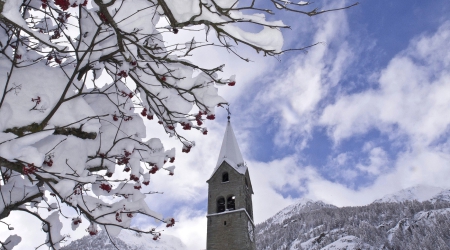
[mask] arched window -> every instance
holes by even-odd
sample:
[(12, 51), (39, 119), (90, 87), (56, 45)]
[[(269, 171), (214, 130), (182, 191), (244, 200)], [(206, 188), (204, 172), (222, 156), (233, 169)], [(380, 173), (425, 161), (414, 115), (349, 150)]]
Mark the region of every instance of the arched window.
[(225, 211), (225, 199), (223, 197), (219, 197), (219, 199), (217, 201), (217, 213), (220, 213)]
[(236, 196), (232, 195), (228, 197), (227, 202), (227, 210), (235, 210), (235, 197)]
[(224, 172), (222, 175), (222, 182), (228, 182), (229, 180), (229, 176), (227, 172)]

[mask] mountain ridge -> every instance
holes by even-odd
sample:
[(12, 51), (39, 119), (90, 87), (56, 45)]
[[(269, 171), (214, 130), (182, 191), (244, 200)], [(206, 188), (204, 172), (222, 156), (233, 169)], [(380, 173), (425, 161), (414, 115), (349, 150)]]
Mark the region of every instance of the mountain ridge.
[(257, 225), (256, 229), (257, 239), (257, 250), (290, 250), (305, 249), (312, 250), (321, 249), (325, 250), (352, 249), (450, 249), (450, 190), (427, 186), (418, 186), (401, 190), (364, 206), (350, 207), (338, 207), (318, 201), (302, 199), (296, 203), (285, 208), (264, 222)]

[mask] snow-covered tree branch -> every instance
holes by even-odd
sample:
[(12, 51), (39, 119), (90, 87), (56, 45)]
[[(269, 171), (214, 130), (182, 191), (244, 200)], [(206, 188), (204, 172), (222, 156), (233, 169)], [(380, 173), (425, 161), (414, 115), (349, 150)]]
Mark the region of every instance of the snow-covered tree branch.
[[(242, 59), (231, 43), (247, 45), (259, 52), (272, 56), (282, 53), (283, 40), (280, 29), (289, 27), (280, 21), (267, 21), (262, 13), (272, 14), (272, 10), (256, 8), (254, 1), (249, 7), (241, 6), (237, 1), (221, 0), (184, 1), (176, 0), (0, 0), (0, 221), (15, 211), (29, 213), (42, 222), (42, 229), (48, 236), (43, 243), (56, 250), (65, 239), (61, 232), (62, 206), (70, 206), (80, 215), (72, 219), (72, 227), (75, 231), (82, 220), (90, 221), (88, 233), (95, 236), (99, 225), (111, 235), (117, 235), (121, 229), (138, 230), (129, 228), (132, 218), (138, 214), (152, 217), (171, 226), (176, 222), (173, 218), (165, 218), (150, 209), (144, 201), (147, 193), (141, 185), (149, 185), (151, 175), (162, 169), (174, 175), (175, 149), (165, 149), (160, 139), (146, 134), (144, 119), (159, 123), (169, 135), (178, 138), (183, 145), (183, 152), (188, 153), (195, 144), (180, 134), (178, 130), (196, 130), (200, 133), (207, 134), (204, 122), (215, 118), (215, 107), (228, 104), (218, 93), (216, 85), (235, 85), (234, 75), (225, 79), (220, 77), (223, 65), (204, 68), (187, 60), (197, 49), (209, 46), (226, 49)], [(192, 37), (187, 42), (170, 44), (165, 37), (170, 33), (188, 32), (194, 27), (205, 31), (205, 41), (199, 41)], [(2, 248), (10, 249), (20, 242), (20, 236), (13, 235), (0, 244)], [(262, 27), (261, 31), (256, 33), (246, 32), (239, 27), (240, 22)], [(289, 11), (292, 3), (273, 1), (276, 6)], [(206, 40), (210, 31), (218, 38), (216, 43)], [(154, 229), (143, 233), (153, 234), (156, 240), (161, 234)], [(320, 13), (314, 10), (299, 13), (311, 15)], [(130, 173), (124, 179), (122, 172)], [(11, 226), (0, 222), (1, 226)]]

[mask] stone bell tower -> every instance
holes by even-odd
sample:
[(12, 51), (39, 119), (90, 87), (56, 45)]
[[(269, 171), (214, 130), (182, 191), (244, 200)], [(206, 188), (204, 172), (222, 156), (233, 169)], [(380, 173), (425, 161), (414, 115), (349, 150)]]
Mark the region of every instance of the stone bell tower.
[(232, 128), (229, 119), (222, 144), (218, 161), (212, 174), (208, 181), (208, 203), (207, 226), (207, 250), (256, 250), (253, 216), (252, 199), (253, 192), (248, 169), (244, 161)]

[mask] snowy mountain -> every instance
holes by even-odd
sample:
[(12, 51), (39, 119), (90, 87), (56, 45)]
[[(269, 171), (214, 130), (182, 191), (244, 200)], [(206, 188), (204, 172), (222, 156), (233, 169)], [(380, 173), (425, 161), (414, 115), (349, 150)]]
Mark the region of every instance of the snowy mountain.
[(276, 223), (281, 224), (287, 218), (285, 217), (290, 215), (288, 214), (304, 212), (308, 211), (312, 211), (326, 207), (335, 207), (335, 206), (328, 204), (326, 204), (321, 201), (315, 201), (308, 199), (303, 198), (296, 203), (285, 208), (269, 219), (271, 223)]
[(409, 189), (404, 189), (396, 193), (387, 195), (384, 197), (380, 199), (374, 201), (374, 203), (393, 202), (400, 202), (410, 200), (410, 201), (414, 200), (421, 201), (429, 200), (441, 192), (445, 190), (444, 189), (436, 187), (428, 186), (415, 186), (417, 187), (407, 188)]
[(156, 242), (151, 235), (145, 234), (137, 234), (133, 232), (125, 230), (122, 230), (117, 238), (112, 238), (112, 242), (104, 231), (99, 231), (98, 235), (94, 236), (86, 236), (78, 240), (72, 242), (68, 245), (60, 249), (63, 250), (118, 250), (116, 249), (125, 250), (146, 250), (150, 249), (163, 250), (185, 250), (186, 246), (177, 238), (173, 236), (164, 234)]
[(450, 249), (450, 190), (424, 186), (419, 186), (413, 188), (402, 190), (365, 206), (355, 207), (343, 207), (339, 208), (319, 201), (303, 200), (282, 210), (271, 218), (256, 227), (258, 250), (291, 250), (304, 249), (313, 250), (320, 249), (324, 250), (355, 249)]

